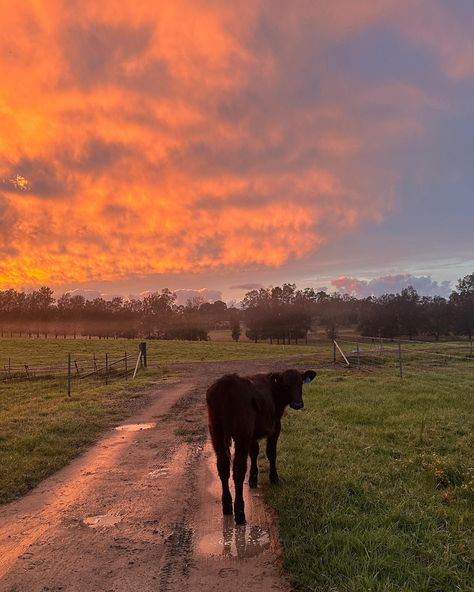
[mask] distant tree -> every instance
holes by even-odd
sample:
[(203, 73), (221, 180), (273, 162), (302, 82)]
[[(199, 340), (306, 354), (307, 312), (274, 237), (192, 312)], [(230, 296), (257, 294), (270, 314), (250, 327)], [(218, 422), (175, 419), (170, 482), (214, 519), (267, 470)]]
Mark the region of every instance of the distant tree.
[(368, 336), (378, 336), (380, 333), (380, 305), (375, 297), (370, 296), (359, 301), (358, 324), (357, 328), (361, 335)]
[(441, 336), (448, 335), (452, 324), (452, 308), (447, 300), (440, 296), (435, 296), (433, 297), (423, 297), (421, 300), (421, 307), (423, 311), (422, 319), (424, 324), (423, 327), (423, 332), (434, 337), (438, 341)]
[(391, 294), (386, 294), (381, 296), (377, 300), (377, 320), (378, 332), (372, 335), (393, 339), (401, 334), (399, 304), (397, 295)]
[(145, 336), (158, 337), (165, 337), (167, 331), (173, 323), (174, 312), (176, 311), (175, 303), (176, 299), (176, 295), (166, 288), (159, 293), (157, 292), (147, 295), (143, 300), (143, 305), (142, 328)]
[(418, 334), (423, 323), (422, 314), (422, 310), (420, 304), (420, 298), (417, 292), (412, 286), (403, 289), (400, 294), (396, 296), (396, 304), (399, 326), (401, 334), (407, 335), (411, 341)]
[(334, 294), (330, 296), (324, 293), (319, 293), (319, 320), (321, 325), (325, 328), (326, 334), (329, 340), (333, 340), (337, 338), (341, 323), (342, 303), (342, 297), (338, 294)]
[(199, 308), (199, 315), (203, 320), (209, 329), (215, 329), (227, 325), (228, 328), (229, 314), (226, 303), (220, 300), (218, 300), (212, 303), (207, 302), (200, 305)]
[(471, 341), (474, 334), (474, 272), (459, 280), (455, 291), (453, 291), (450, 297), (450, 303), (453, 308), (453, 328), (456, 333), (463, 335), (467, 335)]
[(253, 340), (264, 339), (276, 340), (290, 343), (292, 339), (296, 342), (301, 338), (305, 337), (311, 326), (311, 317), (310, 300), (306, 298), (304, 293), (297, 290), (295, 284), (285, 284), (271, 288), (263, 288), (251, 291), (246, 294), (242, 302), (247, 328), (246, 336)]
[(233, 318), (231, 324), (231, 332), (233, 341), (238, 342), (240, 338), (241, 334), (241, 330), (240, 321), (238, 318)]

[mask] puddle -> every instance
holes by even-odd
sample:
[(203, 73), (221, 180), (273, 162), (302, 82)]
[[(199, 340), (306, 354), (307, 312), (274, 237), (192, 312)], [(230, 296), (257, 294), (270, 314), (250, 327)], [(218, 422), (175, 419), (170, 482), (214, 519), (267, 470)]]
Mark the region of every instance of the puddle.
[(204, 536), (198, 543), (198, 548), (201, 553), (208, 555), (218, 555), (226, 557), (249, 558), (257, 555), (265, 550), (270, 548), (270, 538), (268, 529), (255, 525), (235, 525), (233, 516), (224, 517), (222, 531), (217, 531)]
[(123, 519), (119, 516), (111, 515), (104, 515), (100, 515), (88, 517), (83, 519), (83, 523), (92, 528), (105, 527), (110, 527), (115, 525)]
[(118, 431), (128, 431), (132, 432), (150, 429), (156, 427), (156, 422), (150, 422), (148, 423), (125, 424), (123, 425), (117, 426), (115, 429)]

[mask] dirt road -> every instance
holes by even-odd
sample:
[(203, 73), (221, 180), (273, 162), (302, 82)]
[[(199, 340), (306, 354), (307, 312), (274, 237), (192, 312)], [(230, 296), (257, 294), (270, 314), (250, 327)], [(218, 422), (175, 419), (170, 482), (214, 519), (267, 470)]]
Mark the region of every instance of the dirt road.
[(246, 490), (247, 526), (239, 526), (222, 517), (220, 507), (220, 486), (216, 474), (213, 454), (207, 438), (207, 421), (204, 396), (207, 386), (217, 377), (228, 371), (254, 372), (281, 369), (284, 363), (262, 362), (215, 363), (181, 366), (182, 378), (170, 383), (157, 385), (151, 395), (151, 403), (123, 425), (119, 426), (69, 465), (45, 481), (23, 498), (0, 509), (0, 591), (5, 592), (121, 592), (176, 591), (289, 590), (280, 573), (274, 520), (262, 501), (260, 492)]

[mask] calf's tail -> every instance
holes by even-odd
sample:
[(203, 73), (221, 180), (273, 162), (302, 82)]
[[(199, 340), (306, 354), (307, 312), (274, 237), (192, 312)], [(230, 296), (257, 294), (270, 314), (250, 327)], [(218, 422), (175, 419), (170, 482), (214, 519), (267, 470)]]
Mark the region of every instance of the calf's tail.
[(206, 395), (206, 399), (208, 412), (209, 428), (212, 443), (215, 451), (218, 456), (223, 454), (230, 458), (231, 430), (231, 417), (229, 417), (229, 409), (226, 404), (225, 395), (225, 383), (221, 380), (216, 383), (209, 388)]

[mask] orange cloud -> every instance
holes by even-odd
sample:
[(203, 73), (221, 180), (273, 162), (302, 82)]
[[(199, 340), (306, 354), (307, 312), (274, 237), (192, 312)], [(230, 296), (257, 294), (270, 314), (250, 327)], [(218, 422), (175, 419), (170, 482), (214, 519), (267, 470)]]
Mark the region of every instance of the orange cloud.
[[(304, 256), (335, 236), (369, 220), (380, 220), (391, 204), (392, 180), (387, 171), (371, 172), (368, 152), (375, 141), (396, 141), (419, 133), (415, 112), (395, 116), (391, 121), (398, 134), (390, 135), (390, 121), (368, 128), (352, 113), (353, 99), (324, 73), (324, 54), (331, 29), (336, 37), (398, 13), (397, 3), (361, 2), (349, 10), (346, 3), (329, 4), (323, 11), (306, 2), (290, 10), (277, 3), (288, 19), (280, 18), (278, 9), (269, 15), (269, 4), (257, 2), (239, 6), (216, 1), (131, 2), (22, 1), (2, 4), (0, 120), (0, 285), (115, 279), (165, 272), (197, 271), (250, 265), (279, 266), (289, 259)], [(321, 40), (300, 33), (309, 24), (320, 33)], [(320, 72), (322, 80), (307, 81)]]

